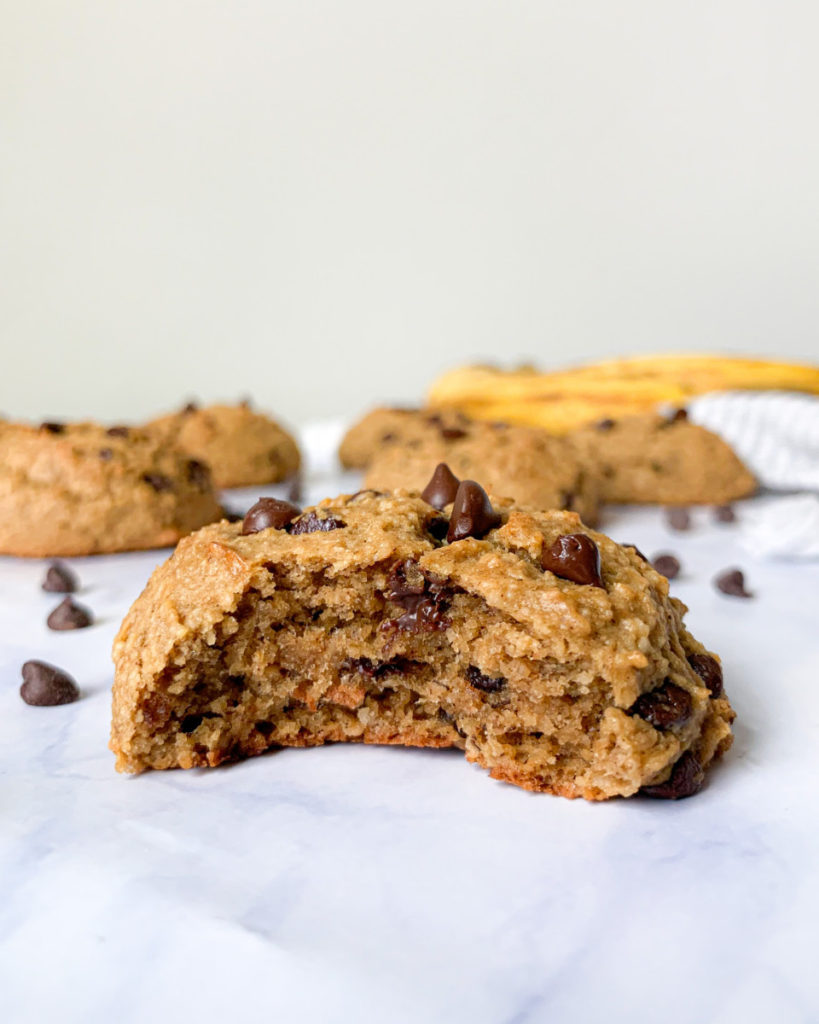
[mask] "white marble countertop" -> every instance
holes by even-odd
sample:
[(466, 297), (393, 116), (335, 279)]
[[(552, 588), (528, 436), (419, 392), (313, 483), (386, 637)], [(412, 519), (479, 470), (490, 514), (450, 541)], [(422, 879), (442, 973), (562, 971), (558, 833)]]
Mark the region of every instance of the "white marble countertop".
[[(819, 564), (756, 560), (737, 545), (737, 527), (715, 524), (707, 510), (697, 511), (690, 533), (671, 533), (656, 508), (609, 511), (603, 528), (617, 539), (635, 542), (648, 556), (669, 549), (681, 558), (685, 572), (672, 588), (691, 608), (688, 621), (695, 635), (723, 656), (727, 690), (738, 712), (735, 746), (698, 797), (677, 803), (637, 799), (596, 805), (528, 793), (491, 780), (458, 753), (355, 746), (283, 751), (220, 769), (118, 776), (107, 748), (111, 683), (110, 644), (120, 619), (166, 551), (71, 560), (84, 585), (78, 598), (98, 616), (94, 627), (70, 633), (49, 632), (44, 618), (60, 597), (40, 591), (44, 562), (0, 558), (0, 1021), (133, 1024), (178, 1018), (201, 1023), (251, 1019), (309, 1022), (538, 1022), (543, 1021), (754, 1022), (819, 1020), (819, 870), (819, 742)], [(80, 702), (57, 708), (29, 708), (18, 696), (20, 664), (35, 656), (70, 670), (83, 688)], [(718, 569), (744, 567), (753, 601), (721, 596), (710, 583)], [(317, 475), (308, 481), (311, 500), (341, 488), (339, 478)]]

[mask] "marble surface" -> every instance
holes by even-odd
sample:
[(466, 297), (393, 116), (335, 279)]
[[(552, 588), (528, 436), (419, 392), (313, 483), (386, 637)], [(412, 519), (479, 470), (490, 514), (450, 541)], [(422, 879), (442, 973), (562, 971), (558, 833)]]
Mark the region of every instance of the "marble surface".
[[(595, 805), (530, 794), (491, 780), (458, 753), (347, 746), (279, 752), (219, 770), (117, 776), (107, 745), (111, 686), (110, 644), (120, 619), (166, 551), (72, 560), (84, 584), (79, 598), (99, 617), (92, 629), (60, 634), (45, 629), (45, 617), (59, 597), (40, 592), (44, 562), (0, 558), (0, 1019), (6, 1022), (142, 1022), (180, 1018), (201, 1024), (250, 1018), (310, 1022), (538, 1022), (542, 1021), (807, 1022), (819, 1020), (818, 940), (819, 626), (819, 564), (758, 560), (738, 545), (738, 527), (715, 524), (707, 510), (696, 512), (690, 533), (671, 533), (657, 509), (622, 509), (608, 513), (604, 529), (648, 553), (677, 552), (685, 571), (672, 588), (689, 606), (691, 631), (723, 656), (727, 689), (738, 712), (735, 747), (698, 797), (677, 804), (639, 799)], [(35, 656), (71, 670), (83, 689), (79, 703), (57, 708), (28, 708), (18, 696), (20, 664)], [(720, 596), (710, 582), (718, 569), (743, 566), (754, 600)], [(318, 459), (307, 489), (312, 499), (356, 483), (331, 476), (331, 462)], [(309, 438), (324, 451), (324, 433)]]

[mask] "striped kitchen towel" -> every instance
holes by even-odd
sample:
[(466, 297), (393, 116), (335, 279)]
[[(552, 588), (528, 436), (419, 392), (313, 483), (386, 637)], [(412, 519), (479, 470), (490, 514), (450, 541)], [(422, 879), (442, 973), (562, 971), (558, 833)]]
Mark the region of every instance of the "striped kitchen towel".
[(724, 438), (734, 449), (764, 487), (774, 490), (798, 491), (805, 490), (819, 491), (819, 397), (786, 392), (724, 392), (705, 395), (691, 400), (688, 410), (690, 419)]
[(726, 392), (710, 394), (694, 399), (688, 407), (690, 419), (724, 438), (750, 468), (762, 486), (770, 491), (807, 492), (782, 496), (763, 496), (744, 506), (740, 522), (740, 542), (753, 556), (799, 559), (819, 559), (819, 478), (819, 398), (790, 392)]

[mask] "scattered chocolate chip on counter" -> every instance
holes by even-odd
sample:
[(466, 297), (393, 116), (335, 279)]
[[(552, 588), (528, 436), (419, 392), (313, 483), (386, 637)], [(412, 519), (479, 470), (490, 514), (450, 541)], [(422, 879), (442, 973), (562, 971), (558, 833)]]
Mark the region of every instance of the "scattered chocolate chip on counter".
[(53, 593), (75, 593), (79, 588), (79, 581), (77, 575), (68, 566), (56, 560), (49, 565), (42, 583), (42, 590)]
[(289, 501), (295, 504), (301, 503), (304, 497), (303, 488), (303, 478), (301, 473), (297, 473), (291, 477), (289, 484), (287, 496)]
[(688, 531), (691, 527), (691, 517), (689, 509), (683, 506), (671, 506), (666, 508), (665, 512), (667, 525), (672, 529), (676, 531)]
[(23, 682), (20, 688), (20, 695), (25, 702), (32, 706), (54, 706), (74, 702), (79, 698), (80, 692), (74, 679), (67, 673), (53, 665), (39, 660), (29, 660), (22, 665)]
[(678, 558), (674, 555), (670, 553), (659, 553), (650, 561), (654, 569), (669, 580), (675, 579), (679, 576), (681, 569), (681, 564)]
[(734, 523), (737, 519), (736, 513), (732, 506), (730, 504), (726, 505), (716, 506), (714, 509), (714, 515), (717, 522), (724, 523)]
[(62, 631), (86, 628), (93, 624), (93, 617), (89, 609), (81, 605), (75, 603), (71, 597), (67, 596), (49, 615), (47, 619), (48, 628), (55, 631)]
[(729, 596), (744, 598), (750, 598), (754, 596), (752, 592), (747, 591), (745, 587), (745, 581), (743, 572), (738, 569), (729, 569), (717, 575), (714, 579), (714, 584), (719, 591)]

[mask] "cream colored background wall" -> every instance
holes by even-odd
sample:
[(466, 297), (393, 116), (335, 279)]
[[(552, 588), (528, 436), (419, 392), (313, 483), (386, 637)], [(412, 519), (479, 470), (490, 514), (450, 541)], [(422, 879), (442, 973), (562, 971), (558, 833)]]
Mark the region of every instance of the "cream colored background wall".
[(0, 408), (12, 415), (136, 417), (174, 405), (185, 396), (233, 396), (248, 392), (293, 420), (358, 409), (376, 398), (412, 399), (438, 369), (474, 358), (558, 363), (627, 351), (712, 348), (819, 359), (819, 6), (803, 0), (520, 2), (229, 0), (3, 0), (0, 4), (0, 336), (3, 348)]

